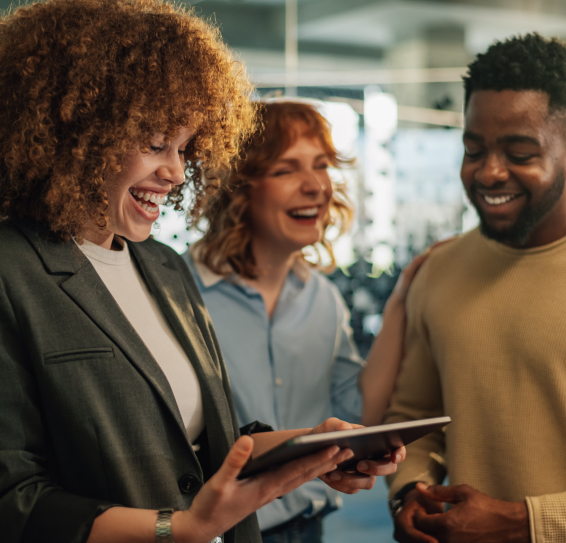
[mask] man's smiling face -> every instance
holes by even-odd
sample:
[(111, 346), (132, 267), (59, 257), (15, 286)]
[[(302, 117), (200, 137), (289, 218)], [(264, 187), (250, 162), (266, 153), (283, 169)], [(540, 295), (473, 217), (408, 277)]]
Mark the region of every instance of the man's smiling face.
[(517, 247), (532, 247), (548, 244), (566, 235), (566, 194), (564, 190), (564, 173), (566, 165), (566, 144), (564, 140), (563, 113), (549, 113), (547, 93), (535, 91), (500, 91), (482, 90), (472, 93), (466, 110), (464, 138), (465, 153), (461, 170), (462, 181), (469, 197), (480, 217), (482, 234), (507, 245)]

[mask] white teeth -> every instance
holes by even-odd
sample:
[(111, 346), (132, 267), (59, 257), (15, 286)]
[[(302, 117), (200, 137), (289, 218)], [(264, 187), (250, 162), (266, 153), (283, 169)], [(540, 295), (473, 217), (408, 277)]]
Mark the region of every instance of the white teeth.
[(487, 195), (483, 195), (484, 198), (487, 203), (491, 205), (501, 205), (510, 201), (516, 197), (513, 195), (507, 195), (503, 196), (493, 197)]
[[(131, 194), (136, 197), (136, 202), (142, 207), (148, 204), (143, 204), (141, 201), (150, 202), (158, 206), (164, 203), (167, 195), (159, 195), (156, 193), (137, 191), (136, 189), (130, 189)], [(149, 205), (147, 209), (156, 211), (159, 208)]]
[(156, 206), (148, 205), (146, 202), (142, 203), (138, 200), (135, 200), (138, 205), (145, 210), (151, 213), (154, 213), (158, 211), (160, 207)]
[(318, 208), (316, 207), (312, 207), (314, 208), (306, 208), (302, 209), (294, 210), (290, 212), (291, 216), (310, 218), (316, 217), (318, 213)]

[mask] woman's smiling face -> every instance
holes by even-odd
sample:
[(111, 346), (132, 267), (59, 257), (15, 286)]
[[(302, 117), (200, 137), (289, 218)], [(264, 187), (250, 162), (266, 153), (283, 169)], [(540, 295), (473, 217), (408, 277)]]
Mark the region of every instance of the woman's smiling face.
[(304, 247), (318, 242), (323, 235), (332, 195), (332, 184), (328, 173), (329, 159), (319, 139), (302, 135), (280, 156), (263, 177), (257, 179), (251, 190), (250, 212), (254, 234), (253, 243), (255, 249), (289, 255)]
[(187, 128), (182, 128), (170, 142), (165, 142), (163, 135), (157, 134), (153, 137), (149, 151), (144, 153), (137, 147), (126, 157), (121, 171), (108, 185), (107, 193), (109, 206), (107, 212), (109, 220), (107, 229), (101, 232), (96, 226), (88, 228), (83, 237), (110, 250), (114, 234), (132, 241), (142, 241), (148, 238), (153, 224), (160, 215), (159, 208), (174, 185), (180, 185), (185, 179), (185, 150), (194, 132)]

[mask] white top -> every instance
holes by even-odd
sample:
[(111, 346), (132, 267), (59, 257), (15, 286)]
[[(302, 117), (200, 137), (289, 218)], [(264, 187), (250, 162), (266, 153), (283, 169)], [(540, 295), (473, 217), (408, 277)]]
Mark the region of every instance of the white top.
[(152, 296), (130, 256), (126, 242), (115, 235), (115, 239), (122, 247), (121, 251), (109, 250), (85, 240), (79, 247), (87, 257), (123, 312), (161, 368), (168, 380), (181, 414), (190, 442), (193, 443), (205, 427), (201, 393), (195, 371), (155, 300)]

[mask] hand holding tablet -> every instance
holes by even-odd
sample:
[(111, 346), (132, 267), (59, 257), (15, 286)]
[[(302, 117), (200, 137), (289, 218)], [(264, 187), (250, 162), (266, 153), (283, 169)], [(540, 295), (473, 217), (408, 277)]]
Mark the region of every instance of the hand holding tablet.
[(343, 449), (348, 448), (354, 452), (354, 456), (337, 467), (343, 471), (355, 470), (358, 462), (364, 460), (381, 460), (393, 451), (451, 423), (450, 417), (439, 417), (428, 419), (331, 432), (304, 435), (290, 439), (249, 462), (241, 471), (238, 478), (243, 479), (279, 467), (284, 463), (316, 452), (331, 446), (336, 445)]

